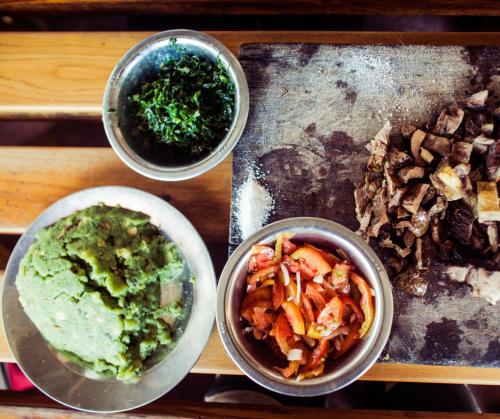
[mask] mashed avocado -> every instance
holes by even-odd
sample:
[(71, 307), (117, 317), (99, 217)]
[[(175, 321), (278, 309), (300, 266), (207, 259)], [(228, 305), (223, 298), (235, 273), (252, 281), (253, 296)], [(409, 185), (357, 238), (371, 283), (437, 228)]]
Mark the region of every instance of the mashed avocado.
[(45, 338), (55, 349), (69, 354), (100, 374), (128, 381), (136, 381), (139, 377), (144, 360), (160, 347), (168, 347), (176, 330), (163, 319), (184, 316), (186, 310), (178, 300), (161, 307), (161, 289), (166, 283), (180, 282), (185, 275), (185, 266), (174, 243), (165, 239), (145, 214), (120, 208), (100, 205), (90, 207), (75, 213), (40, 231), (36, 240), (22, 260), (16, 283), (24, 310)]

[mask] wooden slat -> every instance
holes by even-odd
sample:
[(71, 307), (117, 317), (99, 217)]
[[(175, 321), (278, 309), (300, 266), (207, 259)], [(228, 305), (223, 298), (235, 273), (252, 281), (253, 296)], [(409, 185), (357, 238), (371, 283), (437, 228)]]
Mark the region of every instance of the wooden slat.
[[(103, 92), (108, 76), (119, 59), (128, 49), (151, 33), (140, 32), (132, 33), (113, 32), (99, 33), (80, 32), (66, 33), (58, 32), (16, 33), (2, 33), (0, 40), (0, 118), (50, 117), (99, 116)], [(236, 53), (241, 43), (258, 42), (286, 42), (372, 44), (411, 44), (496, 45), (500, 44), (500, 33), (402, 33), (380, 32), (283, 32), (233, 31), (211, 33)]]
[(141, 0), (3, 0), (1, 5), (0, 10), (9, 13), (98, 13), (121, 14), (184, 14), (199, 15), (204, 14), (221, 15), (234, 14), (253, 15), (266, 14), (297, 14), (310, 15), (333, 14), (380, 15), (500, 15), (498, 2), (492, 0), (486, 1), (464, 0), (422, 0), (418, 1), (402, 0), (373, 0), (369, 1), (357, 0), (257, 0), (250, 1), (240, 0), (158, 0), (145, 2)]
[[(278, 406), (251, 404), (208, 403), (195, 401), (182, 401), (160, 398), (160, 399), (138, 409), (125, 413), (107, 414), (106, 417), (117, 419), (149, 417), (148, 418), (249, 418), (277, 419), (288, 418), (304, 418), (327, 419), (331, 418), (342, 419), (358, 418), (363, 419), (390, 419), (394, 418), (435, 419), (467, 419), (478, 418), (487, 419), (500, 418), (499, 414), (485, 414), (458, 412), (427, 412), (386, 410), (350, 409), (328, 409), (316, 407)], [(60, 418), (87, 419), (96, 415), (88, 413), (71, 411), (48, 398), (40, 394), (25, 394), (17, 392), (3, 391), (0, 395), (0, 404), (2, 408), (2, 418)]]
[(190, 220), (206, 241), (227, 242), (230, 202), (231, 174), (231, 158), (227, 159), (208, 173), (192, 180), (181, 182), (164, 182), (151, 180), (136, 173), (123, 164), (110, 148), (30, 147), (2, 147), (0, 153), (0, 233), (22, 233), (38, 214), (55, 201), (71, 193), (83, 189), (103, 185), (122, 185), (138, 188), (166, 198)]

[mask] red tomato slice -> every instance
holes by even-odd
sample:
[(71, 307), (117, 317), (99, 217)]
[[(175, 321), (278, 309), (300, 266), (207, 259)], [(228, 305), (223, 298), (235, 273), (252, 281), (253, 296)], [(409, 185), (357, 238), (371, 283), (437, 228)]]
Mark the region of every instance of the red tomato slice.
[(300, 364), (299, 361), (290, 361), (288, 367), (284, 368), (275, 367), (276, 371), (277, 370), (286, 378), (297, 375), (299, 368)]
[(357, 318), (360, 323), (360, 324), (364, 321), (364, 317), (363, 313), (356, 302), (353, 299), (346, 295), (341, 294), (339, 297), (345, 305), (351, 307)]
[(241, 306), (241, 310), (245, 309), (257, 301), (262, 300), (271, 300), (272, 296), (272, 290), (268, 287), (261, 287), (247, 293), (242, 302)]
[(337, 291), (345, 294), (349, 294), (350, 290), (349, 275), (352, 268), (349, 264), (343, 262), (336, 265), (333, 270), (331, 277), (332, 279), (332, 283), (334, 287)]
[(300, 247), (291, 255), (292, 259), (297, 260), (303, 259), (306, 265), (314, 271), (321, 275), (325, 275), (332, 271), (332, 267), (327, 263), (319, 251), (313, 248), (309, 247)]
[(274, 310), (278, 310), (282, 303), (283, 303), (285, 296), (285, 292), (284, 285), (280, 277), (279, 277), (274, 281), (272, 289), (272, 296), (273, 306)]
[(304, 316), (305, 321), (307, 325), (311, 324), (315, 319), (313, 309), (310, 301), (308, 297), (303, 293), (301, 293), (301, 310)]
[(286, 255), (284, 257), (283, 255), (282, 261), (288, 270), (290, 272), (294, 273), (298, 272), (299, 268), (300, 268), (299, 263), (293, 260), (290, 256)]
[(281, 306), (285, 312), (287, 318), (291, 326), (292, 326), (293, 332), (299, 335), (305, 335), (305, 327), (303, 318), (299, 308), (294, 302), (290, 301), (284, 301)]
[(305, 371), (312, 370), (316, 368), (324, 363), (328, 354), (329, 348), (329, 341), (321, 339), (314, 349), (311, 353), (309, 357), (308, 361), (304, 368)]
[(268, 327), (273, 325), (274, 321), (275, 321), (276, 315), (268, 311), (268, 309), (264, 307), (254, 307), (254, 313), (252, 317), (255, 327), (261, 330), (267, 329)]
[(291, 297), (294, 299), (296, 298), (297, 290), (297, 286), (294, 280), (292, 279), (291, 278), (289, 284), (285, 287), (286, 293), (285, 292), (286, 296), (287, 299)]
[(272, 304), (271, 300), (260, 300), (255, 302), (251, 305), (241, 311), (241, 317), (248, 321), (249, 323), (253, 324), (253, 320), (254, 310), (256, 308), (262, 308), (266, 310), (268, 309), (272, 309)]
[(285, 237), (283, 237), (282, 250), (283, 254), (288, 255), (292, 254), (297, 248), (297, 246), (290, 241), (290, 240)]
[(318, 251), (328, 264), (332, 267), (333, 267), (337, 264), (342, 262), (342, 260), (328, 251), (324, 250), (313, 245), (305, 242), (304, 247), (309, 247), (314, 249)]
[(265, 245), (261, 245), (257, 244), (252, 246), (251, 255), (249, 262), (248, 269), (250, 272), (254, 272), (272, 265), (274, 256), (274, 250), (270, 247)]
[(358, 274), (354, 272), (351, 272), (351, 278), (358, 288), (361, 293), (360, 305), (365, 317), (364, 321), (361, 326), (359, 332), (361, 339), (366, 335), (370, 328), (374, 318), (374, 312), (373, 299), (371, 293), (371, 289), (366, 281)]
[(353, 345), (359, 338), (359, 333), (360, 323), (354, 322), (349, 329), (349, 332), (342, 342), (340, 350), (335, 352), (333, 358), (336, 359), (345, 354)]
[(305, 294), (311, 299), (318, 310), (323, 310), (326, 304), (325, 300), (322, 294), (324, 291), (323, 287), (319, 284), (312, 282), (308, 283), (307, 284)]
[(282, 353), (286, 356), (290, 348), (286, 339), (294, 334), (289, 324), (284, 312), (281, 312), (278, 316), (275, 324), (275, 328), (274, 332), (276, 340), (279, 346)]
[(333, 330), (337, 328), (341, 325), (343, 316), (343, 304), (339, 297), (334, 297), (327, 303), (325, 307), (320, 313), (317, 320), (319, 324), (325, 325)]
[(261, 282), (269, 277), (273, 275), (275, 275), (279, 268), (279, 266), (275, 265), (274, 265), (262, 269), (254, 273), (247, 278), (247, 282), (249, 285), (250, 289), (254, 289), (256, 288), (258, 283)]

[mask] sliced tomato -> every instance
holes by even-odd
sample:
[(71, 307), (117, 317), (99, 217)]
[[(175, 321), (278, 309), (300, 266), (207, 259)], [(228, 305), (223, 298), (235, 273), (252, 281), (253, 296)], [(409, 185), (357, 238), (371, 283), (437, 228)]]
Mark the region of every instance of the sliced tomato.
[(290, 256), (286, 255), (282, 257), (282, 263), (285, 265), (289, 272), (295, 273), (299, 271), (300, 266), (298, 262), (294, 261)]
[(333, 267), (337, 264), (342, 262), (342, 260), (333, 254), (332, 253), (308, 243), (305, 243), (304, 246), (312, 248), (318, 251), (329, 265)]
[(284, 301), (281, 306), (285, 312), (287, 319), (292, 327), (294, 333), (301, 335), (305, 335), (305, 327), (303, 318), (299, 308), (294, 302), (290, 301)]
[(285, 291), (286, 299), (287, 299), (291, 297), (294, 299), (296, 298), (297, 291), (297, 287), (296, 282), (292, 279), (290, 279), (289, 285), (285, 286)]
[(309, 325), (307, 332), (307, 336), (314, 339), (321, 339), (326, 337), (332, 334), (334, 332), (330, 328), (324, 325), (320, 325), (314, 322)]
[(370, 328), (374, 318), (374, 313), (373, 298), (371, 294), (371, 289), (365, 279), (355, 272), (351, 272), (351, 278), (358, 288), (361, 294), (360, 305), (362, 311), (364, 315), (364, 321), (361, 325), (359, 332), (361, 339), (366, 335)]
[(323, 284), (324, 289), (324, 293), (326, 301), (328, 301), (332, 298), (336, 297), (338, 294), (335, 288), (329, 282), (325, 281)]
[(336, 351), (333, 358), (336, 359), (345, 354), (353, 345), (360, 338), (359, 333), (360, 323), (355, 322), (350, 326), (348, 335), (344, 339), (341, 344), (340, 350)]
[(275, 282), (274, 279), (267, 279), (259, 286), (262, 287), (273, 286), (274, 282)]
[(303, 293), (301, 293), (301, 310), (306, 323), (306, 326), (312, 323), (315, 319), (313, 309), (310, 301), (308, 297)]
[(309, 282), (306, 286), (305, 294), (311, 299), (318, 310), (323, 310), (326, 304), (325, 300), (322, 294), (324, 292), (324, 288), (319, 284), (313, 282)]
[(334, 297), (327, 303), (325, 307), (320, 313), (317, 320), (319, 324), (322, 324), (334, 330), (340, 326), (342, 322), (343, 318), (343, 309), (344, 305), (339, 297)]
[(317, 275), (317, 271), (314, 270), (306, 264), (306, 263), (303, 259), (299, 259), (298, 261), (299, 269), (302, 278), (307, 280), (311, 280), (313, 278)]
[(275, 367), (275, 369), (279, 371), (285, 378), (289, 378), (293, 376), (297, 375), (300, 365), (299, 361), (290, 361), (288, 367), (284, 368)]
[(254, 307), (254, 312), (252, 316), (253, 323), (255, 327), (261, 330), (267, 329), (274, 324), (275, 318), (276, 320), (276, 315), (268, 310), (267, 308), (263, 307)]
[(329, 350), (329, 342), (326, 340), (320, 340), (318, 344), (310, 354), (308, 361), (304, 368), (305, 371), (309, 370), (313, 370), (324, 363), (328, 354)]
[(268, 287), (261, 287), (247, 293), (242, 302), (241, 306), (241, 310), (243, 310), (255, 303), (256, 301), (263, 300), (271, 300), (272, 296), (272, 290)]
[(241, 317), (248, 321), (249, 323), (253, 324), (253, 320), (254, 310), (256, 308), (271, 309), (273, 308), (271, 300), (260, 300), (255, 302), (246, 308), (242, 310), (241, 311)]
[(332, 280), (332, 284), (337, 291), (346, 294), (350, 294), (350, 284), (349, 282), (350, 272), (352, 268), (349, 264), (344, 262), (337, 264), (334, 268), (331, 276)]
[(362, 323), (364, 320), (364, 316), (362, 311), (359, 306), (353, 299), (346, 295), (341, 294), (339, 297), (341, 299), (345, 306), (347, 306), (351, 307), (351, 308), (355, 314), (359, 322)]
[(289, 255), (293, 253), (297, 248), (297, 246), (293, 243), (286, 237), (283, 237), (283, 241), (282, 246), (283, 246), (282, 251), (284, 255)]
[(281, 312), (278, 316), (276, 322), (274, 332), (277, 344), (278, 344), (281, 351), (286, 357), (290, 348), (288, 343), (287, 338), (293, 335), (293, 332), (289, 324), (284, 312)]
[(332, 267), (327, 263), (319, 251), (313, 248), (304, 246), (299, 248), (290, 256), (295, 260), (303, 260), (306, 265), (314, 271), (318, 273), (323, 276), (332, 271)]
[(270, 266), (275, 263), (273, 262), (274, 256), (274, 251), (270, 246), (257, 244), (252, 246), (251, 252), (251, 256), (249, 261), (248, 270), (252, 273)]
[(274, 282), (272, 288), (272, 294), (273, 308), (277, 311), (283, 302), (285, 297), (285, 291), (283, 282), (280, 276), (278, 276), (278, 277)]
[(248, 277), (247, 280), (249, 287), (252, 290), (256, 288), (258, 283), (263, 281), (268, 278), (275, 275), (278, 270), (279, 270), (279, 266), (275, 265), (274, 265), (259, 270)]

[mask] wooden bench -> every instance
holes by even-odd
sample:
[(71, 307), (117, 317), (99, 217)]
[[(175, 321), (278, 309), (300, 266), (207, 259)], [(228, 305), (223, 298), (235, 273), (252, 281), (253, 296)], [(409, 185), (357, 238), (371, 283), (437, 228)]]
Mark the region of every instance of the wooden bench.
[[(210, 247), (223, 248), (227, 244), (231, 179), (231, 159), (229, 158), (212, 171), (196, 179), (179, 183), (164, 183), (147, 179), (133, 172), (121, 163), (110, 148), (28, 147), (4, 147), (0, 148), (0, 234), (21, 234), (36, 216), (53, 202), (72, 192), (93, 186), (111, 184), (132, 186), (166, 197), (192, 221)], [(150, 33), (79, 33), (1, 33), (0, 38), (0, 119), (53, 118), (99, 118), (103, 91), (107, 78), (116, 62), (126, 50)], [(240, 44), (250, 42), (298, 42), (321, 43), (388, 44), (402, 43), (412, 44), (499, 45), (500, 33), (419, 33), (257, 32), (214, 32), (215, 36), (236, 53)], [(500, 369), (378, 363), (364, 375), (363, 380), (404, 381), (454, 383), (500, 384)], [(227, 356), (214, 330), (207, 348), (192, 372), (204, 373), (241, 374), (237, 368)], [(0, 361), (13, 362), (2, 332), (0, 339)], [(207, 212), (211, 214), (209, 224), (206, 219)]]

